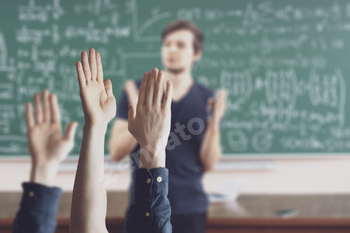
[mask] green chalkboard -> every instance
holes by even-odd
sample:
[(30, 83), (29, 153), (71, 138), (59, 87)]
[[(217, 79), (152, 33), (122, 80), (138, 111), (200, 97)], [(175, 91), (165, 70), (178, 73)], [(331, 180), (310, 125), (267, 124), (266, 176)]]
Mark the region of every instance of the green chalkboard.
[(0, 13), (0, 156), (28, 155), (24, 111), (25, 102), (30, 101), (34, 93), (46, 88), (58, 95), (64, 128), (70, 121), (79, 121), (79, 126), (73, 156), (78, 154), (82, 135), (83, 117), (78, 90), (75, 67), (75, 61), (79, 60), (81, 51), (93, 47), (102, 54), (105, 78), (111, 79), (114, 85), (114, 92), (118, 99), (126, 79), (140, 79), (143, 73), (154, 67), (162, 68), (160, 57), (160, 33), (171, 20), (184, 19), (195, 22), (205, 33), (205, 43), (203, 57), (194, 67), (193, 76), (199, 82), (214, 89), (225, 88), (229, 91), (226, 116), (223, 122), (221, 135), (225, 156), (250, 155), (273, 155), (334, 153), (347, 153), (350, 149), (350, 102), (346, 92), (350, 87), (350, 2), (343, 0), (271, 0), (267, 1), (249, 0), (202, 0), (198, 1), (178, 0), (114, 0), (68, 0), (31, 0), (11, 1), (1, 2)]

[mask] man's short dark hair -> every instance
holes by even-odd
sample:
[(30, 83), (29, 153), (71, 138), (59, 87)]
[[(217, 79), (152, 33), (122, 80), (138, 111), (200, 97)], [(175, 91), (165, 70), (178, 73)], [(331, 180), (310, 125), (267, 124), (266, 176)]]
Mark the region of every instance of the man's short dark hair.
[(175, 31), (182, 30), (188, 30), (193, 33), (194, 37), (193, 45), (195, 54), (198, 52), (203, 50), (204, 35), (202, 31), (193, 23), (188, 21), (183, 20), (180, 20), (172, 22), (163, 30), (162, 35), (162, 42), (166, 36), (171, 33)]

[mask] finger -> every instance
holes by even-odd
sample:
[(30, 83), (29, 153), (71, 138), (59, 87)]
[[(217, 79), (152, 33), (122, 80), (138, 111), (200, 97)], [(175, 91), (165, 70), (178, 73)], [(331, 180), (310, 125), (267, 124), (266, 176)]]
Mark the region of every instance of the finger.
[(222, 117), (224, 112), (226, 95), (226, 91), (225, 89), (221, 89), (218, 94), (218, 98), (217, 96), (216, 100), (213, 105), (213, 117), (216, 119), (218, 119)]
[(220, 89), (219, 94), (218, 92), (219, 96), (219, 100), (221, 98), (222, 99), (226, 96), (227, 92), (226, 89)]
[(126, 89), (128, 95), (130, 95), (130, 97), (134, 97), (136, 95), (137, 97), (138, 93), (137, 87), (134, 81), (130, 80), (128, 81), (127, 81), (125, 85)]
[(31, 103), (28, 102), (26, 105), (26, 115), (27, 127), (28, 129), (34, 126), (34, 121), (32, 111), (32, 107)]
[(225, 101), (227, 96), (227, 90), (226, 89), (222, 89), (222, 97), (223, 101)]
[(133, 80), (130, 84), (130, 85), (133, 95), (134, 93), (137, 97), (138, 93), (138, 89), (136, 84)]
[(155, 86), (158, 73), (158, 69), (157, 68), (153, 68), (151, 72), (150, 78), (147, 86), (146, 101), (146, 106), (151, 107), (153, 103), (153, 99)]
[(158, 74), (156, 85), (154, 101), (153, 105), (154, 103), (156, 107), (156, 108), (160, 109), (161, 108), (161, 104), (163, 92), (163, 85), (164, 77), (164, 73), (163, 71), (159, 71)]
[(80, 61), (77, 61), (76, 64), (76, 69), (77, 71), (79, 84), (80, 88), (84, 88), (85, 87), (87, 82), (85, 76), (85, 74), (84, 74), (82, 65)]
[(170, 112), (171, 108), (171, 104), (172, 100), (173, 90), (172, 84), (170, 80), (167, 81), (165, 97), (163, 102), (163, 106), (162, 104), (163, 109), (169, 110)]
[(98, 81), (102, 82), (103, 80), (103, 70), (101, 57), (100, 53), (96, 52), (96, 56), (97, 72), (97, 81)]
[(128, 130), (130, 131), (131, 128), (133, 124), (135, 118), (135, 114), (134, 107), (130, 104), (127, 106), (129, 107), (128, 114)]
[(222, 89), (220, 95), (221, 93), (220, 97), (219, 102), (218, 100), (221, 110), (221, 115), (223, 115), (225, 111), (226, 107), (227, 91), (226, 89)]
[(97, 74), (96, 61), (95, 50), (92, 48), (90, 48), (89, 53), (89, 62), (91, 73), (91, 80), (95, 81), (97, 77), (96, 78)]
[(143, 76), (142, 82), (139, 91), (139, 93), (137, 105), (137, 109), (143, 106), (144, 106), (146, 97), (148, 81), (150, 76), (150, 74), (149, 72), (145, 72)]
[(131, 85), (132, 81), (127, 81), (125, 84), (125, 89), (127, 96), (128, 94), (129, 101), (130, 103), (130, 98), (133, 93), (132, 88), (132, 83)]
[(42, 123), (43, 119), (42, 108), (40, 94), (36, 93), (34, 97), (35, 109), (35, 118), (36, 124), (38, 124)]
[(127, 81), (125, 85), (125, 88), (128, 99), (130, 104), (131, 104), (135, 107), (136, 107), (135, 104), (136, 106), (138, 95), (137, 88), (134, 81)]
[(51, 121), (50, 105), (49, 102), (49, 92), (47, 90), (43, 90), (42, 94), (43, 106), (43, 122), (46, 122), (50, 123)]
[(51, 94), (49, 98), (50, 102), (51, 119), (52, 123), (56, 123), (60, 124), (60, 112), (58, 103), (56, 95), (52, 94)]
[(224, 89), (223, 89), (221, 90), (220, 90), (217, 100), (215, 102), (215, 108), (222, 109), (220, 108), (224, 108), (226, 96), (226, 93)]
[(228, 93), (226, 89), (224, 89), (224, 93), (223, 100), (224, 110), (226, 108), (226, 104), (227, 98)]
[(78, 126), (78, 123), (76, 122), (71, 122), (66, 128), (65, 139), (69, 141), (73, 141), (74, 143), (74, 138), (77, 126)]
[(109, 98), (114, 97), (113, 93), (112, 84), (110, 80), (108, 79), (107, 79), (103, 81), (105, 88), (106, 93), (108, 97)]
[(87, 84), (90, 80), (91, 82), (91, 76), (90, 67), (88, 61), (87, 54), (84, 50), (81, 54), (81, 58), (83, 70), (86, 81)]

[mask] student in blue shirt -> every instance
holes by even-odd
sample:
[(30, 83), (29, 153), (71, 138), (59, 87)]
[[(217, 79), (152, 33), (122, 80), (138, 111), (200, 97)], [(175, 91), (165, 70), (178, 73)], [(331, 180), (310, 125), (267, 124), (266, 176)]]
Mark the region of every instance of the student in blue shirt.
[[(170, 215), (171, 213), (169, 201), (167, 197), (168, 185), (168, 171), (165, 167), (165, 149), (170, 130), (170, 126), (172, 91), (171, 81), (166, 82), (166, 92), (162, 103), (164, 79), (164, 73), (154, 68), (151, 73), (145, 72), (142, 82), (137, 106), (129, 105), (128, 120), (128, 130), (140, 145), (140, 168), (136, 171), (135, 202), (130, 206), (127, 227), (129, 233), (147, 232), (171, 233)], [(114, 118), (116, 111), (116, 101), (112, 91), (112, 84), (110, 80), (103, 80), (103, 74), (100, 54), (90, 48), (89, 59), (84, 51), (82, 55), (82, 63), (76, 62), (80, 91), (85, 119), (83, 130), (83, 136), (78, 165), (73, 192), (70, 227), (70, 232), (77, 233), (98, 233), (107, 232), (105, 223), (106, 211), (106, 191), (103, 185), (104, 164), (104, 140), (108, 122)]]
[(56, 226), (56, 218), (58, 205), (62, 190), (53, 186), (54, 181), (59, 165), (67, 156), (73, 147), (74, 143), (74, 137), (77, 125), (76, 121), (71, 123), (67, 127), (65, 137), (62, 133), (59, 110), (56, 96), (44, 90), (41, 96), (36, 93), (34, 97), (35, 109), (35, 117), (33, 117), (31, 102), (26, 105), (27, 134), (29, 150), (31, 157), (31, 168), (30, 181), (22, 183), (23, 193), (19, 211), (16, 216), (13, 226), (13, 233), (54, 233)]
[[(208, 202), (207, 197), (202, 187), (201, 180), (204, 172), (211, 171), (221, 156), (222, 152), (220, 141), (220, 123), (225, 111), (226, 90), (219, 90), (218, 99), (214, 99), (214, 91), (194, 81), (191, 73), (193, 66), (201, 57), (203, 44), (203, 33), (192, 23), (185, 21), (174, 21), (163, 30), (161, 52), (165, 78), (173, 82), (173, 96), (171, 108), (171, 127), (166, 150), (166, 166), (169, 170), (169, 198), (172, 210), (171, 221), (174, 233), (204, 233), (205, 231)], [(134, 162), (133, 166), (138, 167), (139, 160), (137, 152), (141, 147), (128, 131), (128, 104), (136, 106), (141, 81), (128, 81), (119, 101), (117, 117), (114, 122), (109, 143), (110, 155), (116, 161), (121, 161), (128, 153)], [(135, 171), (132, 175), (132, 183), (130, 187), (130, 203), (134, 200)], [(213, 109), (209, 120), (210, 110)]]

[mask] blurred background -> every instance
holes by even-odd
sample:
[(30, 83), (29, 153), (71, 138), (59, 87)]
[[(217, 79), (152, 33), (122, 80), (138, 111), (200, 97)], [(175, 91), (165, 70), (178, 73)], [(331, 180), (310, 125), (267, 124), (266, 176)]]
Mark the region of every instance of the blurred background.
[[(55, 184), (65, 191), (60, 204), (58, 232), (66, 232), (69, 216), (70, 200), (82, 135), (83, 118), (75, 67), (75, 62), (80, 59), (80, 53), (92, 47), (101, 53), (104, 69), (104, 76), (113, 82), (114, 93), (118, 101), (126, 79), (140, 80), (145, 71), (149, 71), (154, 67), (162, 68), (160, 51), (162, 30), (171, 21), (181, 19), (192, 21), (202, 29), (205, 35), (204, 50), (201, 60), (194, 66), (193, 76), (196, 81), (212, 89), (226, 88), (228, 92), (227, 107), (221, 130), (221, 138), (224, 155), (213, 171), (204, 175), (203, 184), (211, 200), (208, 222), (208, 232), (249, 232), (242, 229), (258, 232), (263, 228), (268, 232), (283, 232), (287, 229), (328, 229), (332, 232), (350, 232), (350, 119), (350, 100), (346, 92), (350, 87), (350, 2), (345, 0), (272, 0), (268, 1), (220, 0), (185, 1), (155, 0), (79, 0), (64, 1), (22, 0), (18, 1), (1, 1), (0, 6), (0, 222), (0, 232), (6, 232), (17, 210), (22, 191), (21, 183), (29, 179), (30, 161), (26, 136), (25, 103), (32, 100), (33, 94), (45, 88), (56, 94), (59, 101), (63, 129), (71, 121), (79, 121), (74, 150), (61, 166)], [(110, 202), (107, 216), (110, 229), (118, 233), (122, 226), (131, 172), (127, 163), (117, 164), (109, 159), (108, 148), (109, 129), (106, 140), (105, 180)]]

